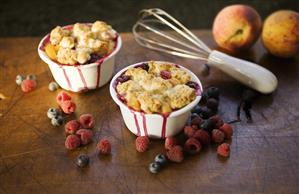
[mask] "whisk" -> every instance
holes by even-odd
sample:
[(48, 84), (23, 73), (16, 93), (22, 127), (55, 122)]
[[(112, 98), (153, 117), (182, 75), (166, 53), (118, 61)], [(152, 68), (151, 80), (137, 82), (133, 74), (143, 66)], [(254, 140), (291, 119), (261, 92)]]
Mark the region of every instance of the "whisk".
[(216, 50), (212, 50), (202, 41), (183, 25), (178, 21), (166, 12), (157, 8), (153, 8), (151, 9), (145, 9), (140, 12), (140, 17), (132, 29), (136, 41), (143, 46), (155, 50), (186, 58), (197, 59), (205, 61), (208, 66), (216, 67), (227, 74), (244, 84), (260, 92), (265, 94), (273, 92), (277, 86), (277, 79), (273, 73), (263, 67), (251, 62), (236, 58)]

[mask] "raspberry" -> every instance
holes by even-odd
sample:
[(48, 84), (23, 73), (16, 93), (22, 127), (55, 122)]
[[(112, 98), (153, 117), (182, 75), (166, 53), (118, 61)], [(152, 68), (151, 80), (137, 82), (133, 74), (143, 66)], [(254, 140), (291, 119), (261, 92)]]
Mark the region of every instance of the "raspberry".
[(71, 100), (71, 96), (69, 96), (66, 92), (62, 91), (59, 93), (58, 94), (56, 98), (57, 104), (59, 104), (60, 106), (61, 102), (62, 102), (66, 101)]
[(136, 150), (139, 152), (145, 152), (149, 147), (149, 138), (145, 136), (140, 136), (138, 137), (137, 137), (135, 142)]
[(76, 108), (76, 104), (70, 100), (65, 100), (67, 101), (61, 101), (60, 106), (62, 110), (65, 114), (70, 114), (74, 112), (75, 112)]
[(191, 127), (196, 130), (198, 130), (198, 125), (192, 125)]
[(67, 136), (66, 140), (65, 141), (65, 145), (66, 149), (71, 150), (72, 150), (80, 146), (80, 140), (77, 136), (72, 134), (72, 135)]
[(85, 129), (81, 129), (77, 131), (76, 134), (79, 138), (80, 138), (81, 142), (82, 145), (86, 145), (92, 141), (93, 133), (91, 130)]
[(195, 133), (196, 130), (192, 127), (190, 126), (185, 126), (184, 129), (184, 134), (188, 137), (192, 137)]
[(231, 127), (232, 126), (226, 123), (225, 123), (218, 129), (220, 130), (225, 134), (225, 138), (230, 139), (232, 137), (233, 133), (233, 128)]
[(230, 145), (226, 143), (223, 143), (217, 147), (217, 151), (218, 155), (225, 157), (228, 157), (230, 154)]
[(93, 128), (95, 123), (94, 118), (91, 114), (84, 114), (80, 116), (79, 121), (82, 127), (85, 128), (89, 129)]
[(174, 162), (178, 162), (178, 163), (183, 161), (184, 158), (183, 149), (181, 146), (177, 145), (173, 147), (167, 151), (166, 155), (169, 160)]
[(225, 136), (223, 132), (217, 129), (214, 129), (212, 132), (212, 140), (216, 143), (221, 143), (225, 140), (224, 139)]
[(108, 139), (103, 138), (103, 139), (100, 140), (97, 145), (97, 149), (98, 149), (100, 154), (110, 154), (111, 150), (111, 145)]
[(169, 71), (163, 70), (160, 72), (160, 76), (164, 79), (171, 79), (171, 73)]
[(66, 134), (75, 134), (78, 129), (79, 129), (80, 125), (80, 123), (76, 120), (70, 120), (72, 121), (68, 121), (65, 126), (65, 130)]
[(26, 92), (30, 92), (32, 91), (36, 88), (37, 84), (35, 80), (33, 80), (25, 79), (27, 80), (23, 80), (21, 84), (21, 87), (22, 91), (28, 93)]
[(221, 119), (219, 115), (215, 115), (211, 117), (210, 116), (210, 120), (212, 120), (215, 125), (215, 128), (218, 129), (224, 124), (223, 120)]
[(168, 150), (175, 146), (176, 144), (177, 146), (177, 140), (173, 137), (167, 137), (165, 140), (165, 149)]
[(206, 145), (210, 143), (210, 137), (209, 133), (204, 130), (200, 129), (201, 130), (196, 131), (193, 137), (197, 139), (201, 144)]
[(190, 137), (192, 138), (190, 138), (185, 142), (184, 146), (184, 150), (188, 153), (193, 155), (199, 153), (201, 149), (201, 147), (202, 147), (200, 143), (197, 139)]
[(201, 124), (202, 120), (201, 117), (198, 116), (194, 118), (191, 120), (191, 125), (197, 125), (197, 126)]

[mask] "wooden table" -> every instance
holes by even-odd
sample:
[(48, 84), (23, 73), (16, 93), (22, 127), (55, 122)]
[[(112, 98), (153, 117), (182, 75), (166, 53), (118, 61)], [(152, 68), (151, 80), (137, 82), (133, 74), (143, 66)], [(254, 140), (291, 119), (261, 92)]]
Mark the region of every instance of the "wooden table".
[[(272, 193), (299, 193), (299, 58), (288, 60), (277, 59), (267, 54), (260, 43), (256, 44), (250, 52), (243, 54), (246, 58), (266, 66), (277, 75), (279, 82), (278, 90), (271, 95), (259, 97), (252, 110), (253, 123), (247, 123), (244, 114), (241, 122), (233, 125), (235, 131), (231, 144), (231, 155), (229, 159), (224, 161), (218, 158), (214, 146), (210, 146), (199, 155), (192, 157), (187, 157), (182, 164), (171, 164), (158, 174), (154, 175), (148, 172), (148, 165), (158, 153), (163, 152), (163, 141), (153, 141), (149, 151), (140, 154), (136, 151), (134, 145), (135, 136), (127, 130), (122, 119), (119, 109), (110, 97), (108, 85), (96, 90), (80, 94), (72, 94), (74, 100), (77, 104), (76, 113), (69, 118), (76, 118), (83, 113), (93, 113), (96, 119), (95, 135), (93, 143), (86, 147), (72, 151), (67, 151), (64, 147), (65, 136), (63, 127), (52, 127), (45, 113), (49, 107), (57, 107), (55, 97), (58, 92), (49, 92), (48, 83), (53, 80), (47, 65), (40, 60), (37, 53), (37, 45), (40, 38), (0, 38), (0, 92), (5, 95), (6, 99), (0, 101), (0, 193)], [(129, 64), (150, 59), (173, 61), (184, 65), (199, 75), (202, 62), (174, 57), (147, 50), (137, 45), (130, 33), (122, 34), (123, 46), (117, 58), (115, 72)], [(220, 113), (225, 120), (234, 119), (240, 98), (241, 85), (216, 69), (212, 69), (209, 77), (200, 77), (205, 88), (212, 85), (219, 86), (222, 92), (220, 106)], [(21, 89), (15, 83), (16, 74), (36, 74), (38, 79), (38, 86), (36, 90), (27, 94), (22, 93)], [(108, 137), (112, 144), (112, 156), (97, 156), (95, 149), (96, 140), (103, 137)], [(74, 159), (81, 153), (87, 153), (90, 157), (90, 166), (84, 169), (78, 169), (74, 163)], [(196, 33), (211, 47), (215, 47), (210, 31), (200, 31)]]

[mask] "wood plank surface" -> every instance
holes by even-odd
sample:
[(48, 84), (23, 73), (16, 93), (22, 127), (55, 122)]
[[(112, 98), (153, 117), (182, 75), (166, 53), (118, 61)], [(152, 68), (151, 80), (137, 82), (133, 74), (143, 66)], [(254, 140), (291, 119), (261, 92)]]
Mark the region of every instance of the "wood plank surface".
[[(235, 131), (231, 144), (231, 157), (226, 160), (220, 160), (217, 156), (215, 146), (211, 146), (203, 150), (201, 154), (193, 157), (187, 157), (182, 164), (170, 164), (157, 175), (150, 174), (147, 167), (157, 153), (163, 152), (163, 141), (158, 140), (152, 141), (149, 152), (139, 153), (135, 150), (135, 136), (126, 129), (118, 107), (110, 97), (108, 85), (96, 90), (78, 94), (72, 93), (73, 98), (77, 105), (76, 113), (67, 119), (75, 118), (84, 113), (92, 113), (96, 119), (95, 135), (92, 143), (86, 147), (71, 151), (67, 151), (64, 147), (65, 136), (63, 127), (52, 127), (45, 113), (49, 107), (57, 107), (55, 97), (59, 91), (53, 92), (48, 91), (48, 83), (53, 79), (48, 67), (38, 56), (37, 47), (40, 37), (29, 37), (27, 38), (0, 38), (0, 92), (7, 97), (0, 101), (0, 193), (124, 193), (240, 193), (299, 193), (299, 58), (287, 60), (279, 59), (268, 55), (259, 41), (248, 53), (242, 53), (242, 57), (258, 63), (268, 68), (278, 77), (279, 83), (277, 91), (270, 95), (260, 96), (255, 103), (252, 110), (253, 122), (247, 123), (244, 114), (241, 115), (242, 122), (233, 124)], [(179, 63), (190, 69), (198, 75), (205, 88), (212, 85), (221, 88), (220, 115), (227, 121), (235, 118), (236, 111), (240, 98), (242, 86), (234, 80), (217, 70), (212, 68), (209, 77), (200, 76), (200, 72), (203, 62), (184, 59), (148, 50), (137, 45), (130, 33), (121, 34), (123, 41), (123, 47), (117, 56), (115, 72), (132, 63), (148, 60), (164, 60)], [(27, 94), (22, 93), (21, 89), (15, 83), (16, 74), (37, 74), (38, 86), (36, 90)], [(112, 144), (112, 156), (98, 156), (95, 149), (97, 140), (103, 137), (108, 137)], [(90, 157), (90, 166), (84, 169), (78, 169), (74, 163), (74, 159), (81, 153), (87, 153)], [(209, 31), (197, 31), (198, 36), (211, 47), (216, 48)]]

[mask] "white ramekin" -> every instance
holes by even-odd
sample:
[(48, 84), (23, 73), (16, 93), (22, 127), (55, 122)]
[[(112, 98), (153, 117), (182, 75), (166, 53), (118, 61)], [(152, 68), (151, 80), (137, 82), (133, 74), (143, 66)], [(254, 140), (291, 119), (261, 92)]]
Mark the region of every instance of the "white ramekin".
[(131, 109), (118, 98), (117, 93), (115, 89), (115, 85), (116, 79), (128, 69), (128, 68), (133, 67), (145, 62), (141, 62), (129, 66), (123, 69), (116, 74), (112, 79), (110, 83), (110, 93), (112, 97), (115, 102), (120, 108), (122, 116), (127, 127), (131, 132), (138, 136), (148, 136), (151, 138), (161, 138), (163, 139), (170, 136), (174, 136), (182, 130), (187, 121), (187, 120), (191, 113), (191, 111), (199, 102), (201, 98), (202, 88), (201, 82), (195, 74), (189, 70), (179, 65), (179, 67), (188, 72), (191, 76), (191, 80), (195, 82), (199, 85), (200, 91), (196, 98), (192, 102), (186, 106), (178, 110), (171, 112), (168, 116), (159, 114), (149, 114), (137, 111)]
[(45, 52), (41, 49), (45, 41), (50, 38), (48, 33), (40, 42), (38, 48), (38, 53), (41, 59), (46, 63), (47, 63), (55, 80), (60, 86), (62, 88), (74, 92), (81, 92), (101, 87), (109, 81), (113, 75), (115, 63), (115, 56), (120, 49), (122, 45), (122, 41), (120, 35), (117, 36), (116, 46), (112, 52), (107, 56), (98, 62), (83, 65), (73, 66), (62, 65), (50, 59)]

